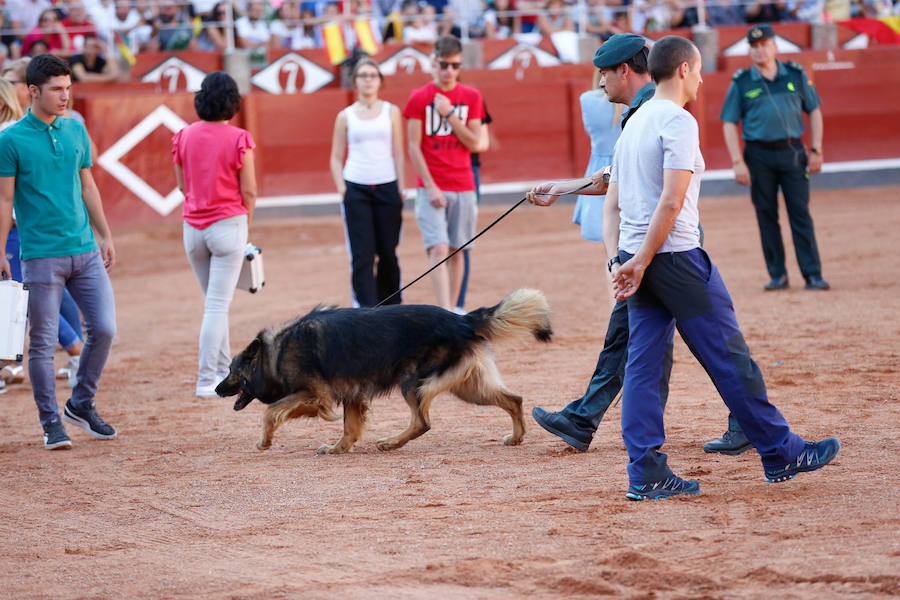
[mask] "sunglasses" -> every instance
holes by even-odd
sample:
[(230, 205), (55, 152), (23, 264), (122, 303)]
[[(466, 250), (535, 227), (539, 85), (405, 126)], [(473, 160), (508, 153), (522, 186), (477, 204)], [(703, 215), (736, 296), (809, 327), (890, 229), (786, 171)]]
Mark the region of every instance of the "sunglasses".
[(451, 62), (440, 60), (442, 61), (438, 61), (439, 68), (442, 70), (447, 70), (445, 69), (451, 68), (454, 70), (459, 70), (463, 64), (460, 62)]
[(378, 79), (379, 75), (376, 73), (359, 73), (355, 76), (360, 79)]

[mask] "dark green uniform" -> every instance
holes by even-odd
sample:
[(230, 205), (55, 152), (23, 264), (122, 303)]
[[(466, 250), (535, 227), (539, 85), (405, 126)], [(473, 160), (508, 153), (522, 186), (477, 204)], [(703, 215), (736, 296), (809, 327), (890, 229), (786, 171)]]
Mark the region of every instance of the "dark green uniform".
[(778, 222), (777, 192), (780, 185), (784, 196), (799, 266), (804, 278), (821, 277), (821, 266), (809, 207), (808, 159), (801, 137), (805, 129), (803, 112), (810, 113), (821, 105), (815, 89), (801, 66), (793, 62), (783, 63), (776, 60), (778, 69), (774, 80), (769, 81), (754, 67), (739, 70), (734, 76), (720, 115), (722, 121), (742, 124), (742, 137), (745, 141), (744, 156), (751, 178), (751, 198), (756, 211), (767, 269), (773, 280), (786, 275), (784, 247)]

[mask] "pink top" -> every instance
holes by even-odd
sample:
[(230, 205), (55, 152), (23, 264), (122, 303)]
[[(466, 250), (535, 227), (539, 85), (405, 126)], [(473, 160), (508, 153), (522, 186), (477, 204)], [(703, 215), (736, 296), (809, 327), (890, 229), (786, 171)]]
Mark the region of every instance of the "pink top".
[(256, 147), (249, 132), (227, 124), (198, 121), (180, 130), (173, 138), (173, 155), (175, 163), (183, 168), (185, 199), (183, 207), (183, 217), (185, 222), (197, 229), (203, 229), (220, 220), (249, 213), (243, 202), (240, 188), (239, 171), (242, 166), (245, 152)]

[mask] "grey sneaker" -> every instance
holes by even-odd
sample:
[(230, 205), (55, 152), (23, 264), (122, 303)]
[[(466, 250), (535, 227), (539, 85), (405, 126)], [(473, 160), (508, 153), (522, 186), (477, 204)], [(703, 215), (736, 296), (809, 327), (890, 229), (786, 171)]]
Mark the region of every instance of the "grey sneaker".
[(92, 436), (99, 439), (114, 439), (117, 435), (116, 430), (110, 425), (104, 422), (92, 405), (89, 409), (78, 410), (73, 407), (70, 399), (66, 404), (63, 413), (63, 419), (67, 422), (85, 429)]
[(57, 420), (45, 426), (43, 436), (44, 448), (47, 450), (70, 449), (72, 445), (71, 441), (65, 430), (63, 423)]

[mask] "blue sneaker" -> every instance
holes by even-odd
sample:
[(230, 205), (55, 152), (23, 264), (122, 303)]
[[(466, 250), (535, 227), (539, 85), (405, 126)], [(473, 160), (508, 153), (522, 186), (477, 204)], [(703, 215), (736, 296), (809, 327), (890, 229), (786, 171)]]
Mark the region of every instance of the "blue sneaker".
[(626, 497), (632, 500), (649, 500), (666, 498), (677, 495), (698, 495), (700, 491), (699, 482), (692, 480), (686, 481), (674, 475), (672, 475), (666, 479), (651, 483), (640, 485), (630, 485), (626, 493)]
[(781, 468), (775, 469), (765, 469), (765, 477), (768, 482), (782, 482), (793, 478), (799, 473), (817, 470), (832, 461), (839, 452), (841, 445), (837, 438), (828, 438), (818, 442), (806, 442), (804, 448), (796, 458), (790, 463)]

